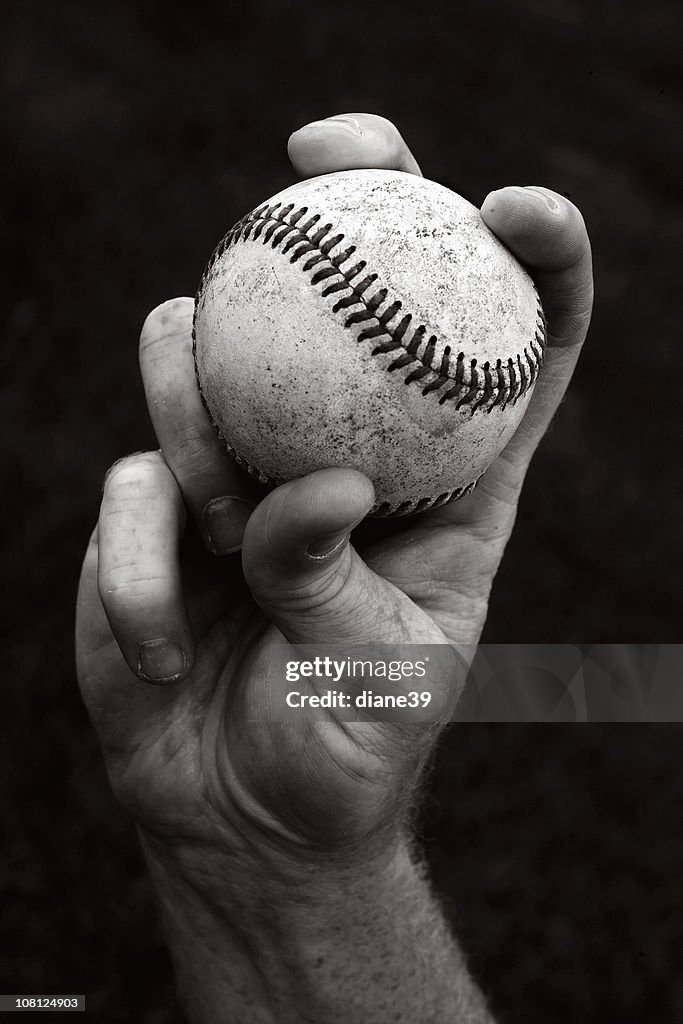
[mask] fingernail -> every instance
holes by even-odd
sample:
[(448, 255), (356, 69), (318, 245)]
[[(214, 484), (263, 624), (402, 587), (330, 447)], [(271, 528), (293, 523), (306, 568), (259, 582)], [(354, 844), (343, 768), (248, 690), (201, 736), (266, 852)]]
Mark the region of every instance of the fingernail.
[(312, 541), (307, 549), (307, 553), (310, 558), (317, 560), (323, 560), (340, 555), (350, 538), (350, 533), (347, 530), (343, 533), (339, 533), (324, 535)]
[(355, 118), (339, 116), (335, 116), (324, 119), (313, 121), (303, 126), (304, 128), (315, 127), (329, 127), (333, 125), (347, 131), (356, 136), (362, 136), (363, 132), (359, 122)]
[(560, 207), (558, 201), (540, 187), (534, 186), (524, 186), (524, 190), (527, 194), (531, 193), (533, 197), (540, 199), (552, 212), (557, 212)]
[(139, 650), (138, 667), (138, 674), (148, 681), (159, 683), (173, 682), (183, 674), (187, 667), (187, 659), (181, 647), (174, 640), (164, 637), (142, 642)]
[(225, 555), (234, 553), (240, 550), (245, 529), (253, 508), (251, 503), (237, 496), (221, 496), (208, 502), (203, 511), (203, 519), (209, 543), (215, 555)]

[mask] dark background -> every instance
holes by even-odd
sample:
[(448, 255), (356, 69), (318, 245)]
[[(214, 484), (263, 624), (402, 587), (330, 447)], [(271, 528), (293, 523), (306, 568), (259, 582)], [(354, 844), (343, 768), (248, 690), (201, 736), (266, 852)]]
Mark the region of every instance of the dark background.
[[(210, 250), (232, 221), (291, 181), (284, 143), (294, 127), (333, 113), (371, 109), (396, 121), (426, 173), (476, 202), (501, 185), (543, 183), (569, 196), (584, 212), (595, 246), (597, 303), (591, 337), (569, 393), (530, 473), (515, 534), (496, 584), (485, 640), (493, 642), (674, 642), (681, 639), (680, 329), (681, 151), (678, 58), (682, 38), (673, 3), (530, 0), (526, 2), (289, 4), (260, 0), (247, 4), (26, 3), (2, 14), (2, 167), (5, 339), (2, 349), (2, 596), (4, 723), (0, 816), (6, 831), (0, 864), (1, 991), (8, 992), (84, 992), (98, 1021), (176, 1022), (170, 971), (132, 828), (108, 791), (96, 744), (75, 687), (72, 628), (77, 573), (107, 465), (126, 452), (154, 446), (137, 371), (137, 335), (148, 309), (175, 294), (192, 294)], [(475, 971), (504, 1023), (682, 1021), (680, 868), (683, 858), (681, 739), (677, 726), (496, 726), (454, 726), (443, 742), (423, 828), (431, 862)]]

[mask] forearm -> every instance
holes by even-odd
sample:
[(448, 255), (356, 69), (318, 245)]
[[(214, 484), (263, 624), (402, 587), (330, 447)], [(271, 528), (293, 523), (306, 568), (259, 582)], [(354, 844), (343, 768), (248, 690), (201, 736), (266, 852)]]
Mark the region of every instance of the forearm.
[(254, 1024), (383, 1024), (401, 1021), (424, 1024), (493, 1024), (483, 999), (467, 971), (462, 954), (448, 928), (421, 869), (403, 846), (383, 868), (334, 868), (333, 877), (322, 877), (321, 868), (285, 890), (246, 877), (244, 887), (232, 878), (216, 901), (184, 878), (150, 859), (150, 866), (161, 903), (165, 927), (176, 970), (178, 988), (192, 1024), (219, 1024), (248, 1020)]

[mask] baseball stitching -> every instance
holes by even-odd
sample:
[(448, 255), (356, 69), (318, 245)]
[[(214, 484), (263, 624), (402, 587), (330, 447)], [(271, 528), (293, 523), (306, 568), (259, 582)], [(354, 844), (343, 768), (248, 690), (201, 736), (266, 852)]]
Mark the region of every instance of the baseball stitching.
[[(372, 516), (385, 518), (402, 516), (421, 512), (444, 505), (471, 492), (476, 487), (476, 480), (464, 486), (435, 496), (422, 497), (418, 499), (409, 499), (393, 505), (387, 501), (375, 504), (368, 514)], [(202, 399), (214, 427), (231, 457), (241, 469), (263, 486), (272, 489), (284, 482), (268, 476), (238, 453), (226, 440), (214, 420), (202, 394)]]
[[(345, 316), (344, 328), (365, 324), (357, 336), (357, 341), (384, 339), (372, 349), (373, 356), (399, 350), (400, 354), (386, 368), (388, 372), (410, 368), (404, 379), (406, 386), (432, 377), (421, 390), (424, 396), (440, 391), (439, 404), (454, 401), (456, 410), (469, 406), (471, 416), (481, 409), (489, 413), (495, 408), (514, 404), (529, 391), (538, 377), (547, 336), (545, 319), (537, 292), (537, 319), (534, 337), (521, 353), (492, 365), (487, 361), (480, 367), (474, 358), (468, 360), (462, 351), (453, 359), (451, 347), (446, 344), (437, 370), (433, 365), (438, 339), (435, 335), (427, 336), (426, 326), (421, 325), (411, 330), (412, 314), (406, 313), (392, 326), (402, 308), (401, 300), (390, 302), (380, 311), (388, 296), (388, 289), (380, 287), (367, 299), (367, 294), (378, 278), (377, 274), (366, 274), (354, 283), (367, 267), (366, 260), (360, 260), (347, 269), (342, 269), (358, 249), (352, 245), (334, 255), (330, 253), (345, 237), (343, 233), (332, 235), (332, 223), (315, 228), (322, 216), (314, 213), (302, 224), (298, 223), (308, 214), (308, 206), (294, 211), (295, 205), (264, 204), (246, 215), (229, 230), (216, 248), (203, 272), (195, 300), (195, 316), (208, 277), (213, 267), (229, 247), (240, 241), (259, 240), (287, 254), (292, 264), (309, 255), (301, 267), (304, 273), (316, 268), (309, 281), (313, 287), (327, 281), (321, 292), (323, 297), (346, 292), (332, 306), (335, 313), (357, 306), (362, 308)], [(404, 515), (437, 507), (470, 492), (477, 485), (475, 480), (464, 487), (436, 496), (406, 501), (393, 506), (386, 501), (372, 510), (372, 514), (386, 516)], [(204, 398), (197, 368), (195, 327), (193, 322), (193, 350), (197, 380), (202, 400), (214, 426), (237, 463), (262, 484), (275, 487), (278, 482), (264, 474), (233, 449), (222, 436)]]

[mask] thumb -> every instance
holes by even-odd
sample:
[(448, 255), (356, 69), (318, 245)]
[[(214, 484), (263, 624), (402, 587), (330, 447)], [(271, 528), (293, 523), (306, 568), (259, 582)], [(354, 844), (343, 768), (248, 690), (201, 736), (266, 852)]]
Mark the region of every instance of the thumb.
[(361, 473), (350, 469), (325, 469), (280, 486), (262, 501), (250, 517), (243, 539), (242, 551), (244, 575), (257, 603), (291, 643), (391, 643), (440, 642), (437, 629), (403, 592), (371, 571), (349, 544), (350, 531), (369, 513), (375, 498), (372, 482)]

